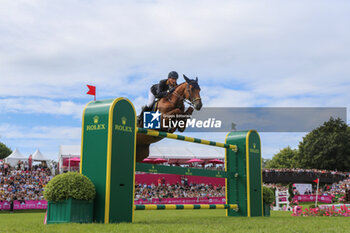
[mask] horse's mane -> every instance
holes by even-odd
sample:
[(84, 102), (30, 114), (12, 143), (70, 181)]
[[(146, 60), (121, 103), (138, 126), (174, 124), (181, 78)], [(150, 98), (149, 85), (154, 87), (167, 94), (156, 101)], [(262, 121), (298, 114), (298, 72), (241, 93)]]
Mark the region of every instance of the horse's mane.
[(183, 82), (175, 86), (177, 88), (184, 84), (188, 83), (187, 82)]
[[(185, 82), (187, 81), (183, 82), (175, 86), (175, 90), (176, 89), (182, 85), (185, 84), (187, 84), (194, 85), (189, 82)], [(197, 85), (199, 89), (200, 88), (198, 82), (197, 84), (196, 80), (190, 79), (190, 81), (192, 81), (196, 83), (196, 87)]]

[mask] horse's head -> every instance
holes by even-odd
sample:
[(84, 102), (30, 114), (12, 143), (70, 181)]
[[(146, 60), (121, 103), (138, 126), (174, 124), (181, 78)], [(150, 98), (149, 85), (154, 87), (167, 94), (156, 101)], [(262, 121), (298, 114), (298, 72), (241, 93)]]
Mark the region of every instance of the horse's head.
[(202, 106), (202, 104), (200, 94), (200, 88), (198, 82), (198, 78), (194, 79), (190, 79), (184, 75), (183, 76), (186, 81), (187, 86), (185, 92), (185, 98), (191, 102), (196, 110), (200, 110)]

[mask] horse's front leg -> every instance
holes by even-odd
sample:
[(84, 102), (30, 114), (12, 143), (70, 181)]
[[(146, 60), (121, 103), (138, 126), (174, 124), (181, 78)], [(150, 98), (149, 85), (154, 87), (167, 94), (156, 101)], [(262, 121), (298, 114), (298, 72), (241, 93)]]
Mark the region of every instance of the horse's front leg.
[(178, 126), (177, 128), (179, 132), (184, 132), (184, 131), (186, 128), (187, 121), (188, 119), (192, 114), (194, 109), (191, 107), (190, 107), (182, 114), (186, 116), (183, 117), (178, 119), (184, 122), (185, 123), (181, 126), (179, 123)]
[(161, 126), (163, 130), (173, 133), (176, 130), (177, 126), (177, 120), (176, 115), (181, 114), (183, 114), (182, 113), (181, 109), (177, 108), (168, 112), (162, 113), (162, 117), (161, 118), (162, 122)]

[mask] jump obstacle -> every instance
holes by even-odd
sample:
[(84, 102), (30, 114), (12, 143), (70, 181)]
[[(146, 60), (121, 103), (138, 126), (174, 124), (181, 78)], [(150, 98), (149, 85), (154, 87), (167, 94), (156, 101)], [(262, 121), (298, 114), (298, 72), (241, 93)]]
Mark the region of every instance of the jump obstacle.
[[(114, 223), (125, 222), (133, 222), (134, 210), (201, 209), (226, 209), (226, 216), (263, 216), (261, 161), (261, 149), (260, 138), (256, 130), (228, 132), (225, 143), (221, 143), (136, 127), (136, 112), (134, 106), (127, 98), (121, 98), (91, 102), (85, 106), (83, 114), (80, 172), (90, 178), (96, 188), (96, 197), (94, 201), (94, 222)], [(176, 174), (187, 175), (225, 178), (226, 205), (134, 205), (134, 195), (135, 171), (154, 173)], [(185, 141), (226, 148), (225, 157), (225, 171), (217, 171), (191, 168), (173, 167), (140, 163), (136, 163), (136, 133), (148, 134), (147, 135)]]

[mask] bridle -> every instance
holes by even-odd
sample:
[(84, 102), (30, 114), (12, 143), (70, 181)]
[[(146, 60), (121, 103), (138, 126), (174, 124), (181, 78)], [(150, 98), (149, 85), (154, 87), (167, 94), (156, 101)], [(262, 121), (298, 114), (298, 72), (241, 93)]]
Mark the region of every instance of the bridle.
[[(190, 84), (186, 82), (186, 90), (187, 90), (189, 94), (189, 98), (188, 99), (180, 95), (176, 92), (176, 90), (171, 94), (173, 94), (179, 98), (181, 102), (185, 102), (191, 106), (194, 106), (194, 102), (202, 99), (200, 97), (198, 98), (193, 99), (192, 96), (192, 92), (190, 88)], [(169, 101), (170, 102), (174, 104), (177, 104), (172, 101), (171, 100), (169, 96), (167, 96), (167, 97)], [(175, 87), (181, 86), (179, 85)]]

